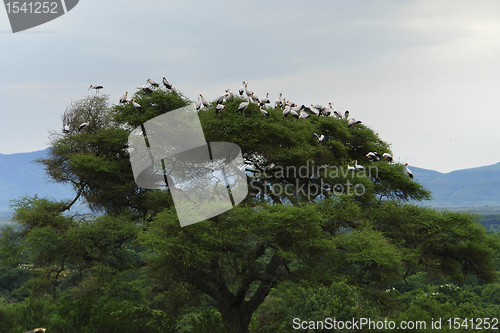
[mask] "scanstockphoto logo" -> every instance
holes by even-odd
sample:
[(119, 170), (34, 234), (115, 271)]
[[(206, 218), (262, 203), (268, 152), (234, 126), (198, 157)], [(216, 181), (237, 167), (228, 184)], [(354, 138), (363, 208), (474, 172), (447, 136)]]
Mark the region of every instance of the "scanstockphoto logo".
[(4, 0), (4, 3), (13, 33), (19, 32), (25, 30), (44, 24), (61, 16), (73, 9), (78, 4), (79, 0), (74, 0), (38, 1), (16, 1)]
[(199, 118), (194, 105), (190, 105), (161, 115), (146, 122), (132, 131), (128, 139), (130, 159), (135, 181), (138, 186), (148, 189), (161, 189), (168, 185), (174, 202), (180, 224), (182, 227), (199, 222), (220, 214), (232, 208), (244, 200), (248, 193), (247, 179), (245, 171), (245, 166), (240, 147), (234, 143), (224, 142), (206, 142)]

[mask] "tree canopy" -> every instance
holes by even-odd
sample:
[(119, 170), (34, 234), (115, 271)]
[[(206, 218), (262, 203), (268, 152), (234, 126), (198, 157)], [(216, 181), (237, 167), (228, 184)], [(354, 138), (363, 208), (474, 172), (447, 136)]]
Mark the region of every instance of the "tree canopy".
[[(72, 184), (76, 196), (64, 202), (39, 197), (19, 199), (13, 206), (18, 227), (4, 230), (0, 254), (3, 262), (24, 260), (32, 265), (34, 277), (26, 285), (34, 299), (48, 294), (84, 312), (87, 319), (98, 314), (87, 312), (90, 303), (101, 302), (113, 309), (119, 309), (153, 330), (175, 330), (184, 311), (201, 302), (209, 309), (217, 309), (218, 315), (207, 310), (195, 326), (220, 315), (220, 328), (230, 332), (247, 332), (252, 322), (252, 317), (274, 289), (281, 285), (296, 288), (319, 288), (328, 292), (341, 289), (352, 298), (364, 297), (385, 309), (389, 307), (385, 287), (392, 283), (407, 282), (421, 273), (460, 281), (473, 277), (489, 282), (496, 280), (495, 258), (499, 248), (498, 238), (481, 228), (473, 215), (442, 212), (419, 206), (414, 202), (430, 199), (430, 192), (404, 172), (404, 165), (384, 160), (369, 162), (367, 152), (390, 153), (390, 146), (365, 124), (350, 126), (345, 118), (317, 116), (301, 119), (283, 116), (281, 107), (267, 108), (269, 115), (265, 117), (256, 103), (250, 103), (243, 116), (238, 108), (243, 99), (234, 95), (226, 99), (224, 112), (218, 113), (215, 102), (198, 112), (207, 142), (232, 142), (241, 148), (248, 178), (249, 194), (243, 202), (223, 214), (186, 227), (180, 226), (168, 185), (162, 190), (149, 190), (136, 186), (131, 168), (127, 140), (132, 130), (148, 120), (192, 103), (180, 93), (152, 87), (152, 94), (139, 89), (133, 99), (142, 106), (140, 111), (130, 103), (110, 106), (107, 95), (86, 97), (70, 106), (62, 116), (72, 129), (69, 134), (52, 133), (50, 157), (40, 160), (52, 181)], [(92, 214), (75, 214), (74, 203), (80, 199), (92, 209)], [(365, 167), (360, 171), (349, 171), (345, 168), (355, 160)], [(125, 308), (119, 305), (118, 299), (144, 304)], [(85, 130), (77, 131), (78, 124), (85, 120), (91, 125)], [(312, 289), (297, 293), (302, 300)], [(313, 133), (325, 135), (321, 143)]]

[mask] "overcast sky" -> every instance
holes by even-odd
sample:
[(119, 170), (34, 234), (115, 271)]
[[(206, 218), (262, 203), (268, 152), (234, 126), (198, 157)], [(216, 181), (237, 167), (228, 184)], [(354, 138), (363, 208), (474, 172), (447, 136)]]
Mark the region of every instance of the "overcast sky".
[(13, 34), (5, 10), (0, 8), (0, 92), (1, 110), (0, 153), (7, 154), (45, 149), (48, 145), (48, 130), (61, 128), (61, 115), (70, 103), (87, 95), (89, 84), (104, 85), (102, 92), (108, 94), (114, 104), (125, 91), (132, 93), (150, 78), (160, 81), (164, 76), (188, 97), (195, 100), (199, 93), (212, 100), (228, 88), (237, 91), (243, 80), (249, 82), (249, 88), (263, 97), (268, 91), (273, 102), (281, 91), (286, 98), (300, 104), (333, 104), (338, 111), (350, 110), (351, 115), (377, 132), (383, 140), (390, 143), (396, 161), (443, 172), (500, 163), (500, 1), (398, 1), (220, 1), (182, 1), (80, 0), (77, 6), (62, 17), (24, 32)]

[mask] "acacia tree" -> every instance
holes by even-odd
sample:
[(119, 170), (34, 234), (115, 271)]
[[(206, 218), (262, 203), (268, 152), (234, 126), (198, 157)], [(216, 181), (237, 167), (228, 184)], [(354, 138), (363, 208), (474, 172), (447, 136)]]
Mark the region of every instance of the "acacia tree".
[[(132, 129), (150, 119), (191, 103), (177, 92), (165, 92), (158, 88), (151, 93), (138, 91), (134, 98), (143, 108), (139, 111), (130, 103), (107, 108), (106, 97), (89, 97), (81, 103), (103, 102), (99, 108), (76, 108), (68, 110), (64, 119), (82, 120), (95, 112), (107, 116), (94, 119), (112, 119), (91, 125), (89, 131), (53, 137), (51, 155), (42, 161), (53, 180), (73, 184), (77, 195), (71, 201), (60, 203), (28, 198), (19, 202), (15, 218), (23, 226), (20, 232), (31, 248), (31, 260), (50, 278), (37, 282), (41, 292), (49, 290), (56, 296), (59, 275), (70, 264), (81, 277), (74, 285), (84, 289), (107, 288), (105, 283), (98, 288), (92, 283), (96, 278), (113, 283), (112, 274), (130, 270), (147, 269), (153, 290), (158, 293), (172, 293), (178, 290), (195, 295), (206, 294), (215, 301), (227, 332), (247, 332), (253, 314), (267, 297), (271, 289), (283, 282), (327, 285), (341, 279), (376, 290), (379, 285), (405, 278), (414, 273), (425, 270), (460, 278), (473, 274), (489, 282), (495, 277), (492, 255), (499, 245), (466, 215), (442, 213), (411, 205), (407, 201), (430, 199), (430, 193), (406, 175), (401, 164), (384, 161), (369, 163), (365, 155), (370, 151), (389, 152), (389, 145), (363, 124), (349, 126), (346, 119), (313, 116), (306, 119), (284, 118), (280, 109), (268, 109), (270, 116), (264, 117), (256, 104), (249, 104), (244, 116), (237, 111), (240, 98), (228, 97), (224, 113), (218, 115), (213, 104), (198, 113), (207, 142), (233, 142), (241, 148), (247, 169), (249, 194), (243, 202), (229, 211), (199, 223), (181, 229), (169, 190), (144, 190), (135, 184), (129, 161), (127, 138)], [(77, 198), (84, 200), (99, 217), (63, 216)], [(355, 159), (365, 166), (365, 172), (346, 171), (345, 166)], [(323, 134), (326, 138), (320, 143), (312, 133)], [(141, 245), (144, 257), (136, 250)], [(90, 114), (82, 117), (82, 109)]]

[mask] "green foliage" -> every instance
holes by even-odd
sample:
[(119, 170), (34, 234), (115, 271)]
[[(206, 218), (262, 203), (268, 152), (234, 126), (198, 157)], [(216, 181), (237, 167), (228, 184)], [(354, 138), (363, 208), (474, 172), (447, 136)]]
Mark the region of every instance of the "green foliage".
[[(236, 207), (212, 219), (181, 228), (169, 190), (143, 190), (135, 184), (130, 164), (127, 141), (130, 131), (150, 119), (191, 103), (180, 94), (155, 88), (152, 93), (136, 92), (133, 99), (143, 107), (139, 111), (130, 103), (108, 107), (107, 96), (85, 98), (69, 107), (63, 117), (73, 129), (70, 134), (52, 133), (52, 149), (48, 158), (41, 160), (53, 181), (72, 184), (76, 197), (59, 202), (44, 198), (23, 198), (14, 202), (16, 228), (4, 228), (0, 244), (0, 279), (2, 291), (9, 292), (0, 301), (0, 331), (21, 332), (37, 327), (45, 327), (51, 332), (246, 332), (250, 326), (254, 332), (290, 331), (291, 319), (298, 317), (313, 320), (336, 316), (340, 318), (367, 317), (404, 319), (434, 316), (498, 315), (497, 284), (457, 290), (434, 285), (427, 277), (446, 277), (454, 283), (477, 278), (478, 283), (495, 281), (499, 244), (498, 236), (484, 232), (472, 215), (437, 211), (408, 204), (410, 200), (428, 200), (431, 193), (407, 176), (402, 165), (385, 161), (370, 163), (365, 156), (369, 151), (390, 152), (389, 146), (364, 124), (348, 127), (346, 120), (330, 117), (284, 118), (280, 109), (269, 108), (269, 117), (264, 118), (256, 105), (250, 104), (244, 115), (237, 111), (241, 98), (228, 98), (224, 113), (219, 118), (213, 104), (198, 113), (207, 142), (231, 142), (240, 146), (249, 172), (249, 196)], [(77, 200), (84, 200), (95, 214), (70, 215), (69, 211)], [(354, 160), (365, 166), (365, 171), (347, 172), (345, 167)], [(91, 125), (80, 132), (74, 129), (84, 120)], [(326, 140), (320, 144), (312, 133), (325, 134)], [(13, 283), (12, 278), (18, 276), (26, 282)]]

